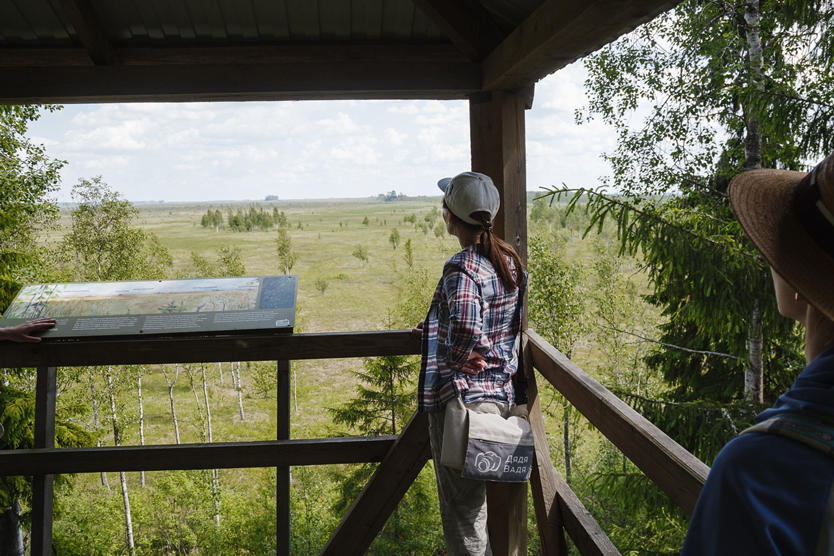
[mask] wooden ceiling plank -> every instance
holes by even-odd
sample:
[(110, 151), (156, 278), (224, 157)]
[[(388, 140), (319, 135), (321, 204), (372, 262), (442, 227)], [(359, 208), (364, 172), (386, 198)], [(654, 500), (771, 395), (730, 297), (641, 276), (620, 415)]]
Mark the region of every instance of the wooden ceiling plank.
[[(470, 63), (469, 59), (452, 44), (371, 42), (367, 43), (329, 43), (321, 44), (299, 43), (285, 43), (189, 46), (154, 46), (116, 47), (115, 51), (122, 65), (204, 65), (229, 64), (321, 63), (343, 61), (369, 62), (442, 63)], [(0, 67), (88, 65), (93, 64), (85, 50), (79, 47), (60, 47), (48, 48), (13, 47), (0, 49)]]
[(661, 13), (674, 7), (681, 0), (597, 0), (590, 2), (577, 2), (573, 0), (546, 0), (497, 47), (483, 63), (483, 91), (516, 90), (534, 83), (574, 61), (594, 51)]
[(70, 103), (221, 100), (296, 100), (319, 99), (461, 99), (478, 91), (480, 84), (480, 66), (475, 63), (449, 63), (357, 62), (344, 62), (273, 64), (164, 65), (146, 66), (7, 67), (3, 69), (4, 79), (0, 81), (0, 104), (41, 103), (49, 102)]
[(421, 11), (459, 48), (468, 56), (475, 61), (483, 61), (504, 39), (504, 35), (500, 28), (486, 9), (476, 0), (412, 0), (416, 7)]
[(101, 25), (89, 0), (59, 0), (61, 5), (81, 42), (95, 65), (118, 65), (120, 62), (108, 39), (104, 29)]

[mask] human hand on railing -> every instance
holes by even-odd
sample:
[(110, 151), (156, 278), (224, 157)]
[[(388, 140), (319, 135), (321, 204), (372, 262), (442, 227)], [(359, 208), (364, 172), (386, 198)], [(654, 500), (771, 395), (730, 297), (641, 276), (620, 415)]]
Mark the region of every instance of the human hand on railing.
[(38, 331), (53, 327), (56, 322), (54, 318), (40, 318), (11, 327), (5, 328), (0, 328), (0, 340), (8, 340), (16, 342), (29, 343), (34, 343), (41, 342), (42, 338), (30, 335)]
[(410, 330), (414, 334), (422, 335), (424, 326), (424, 322), (422, 321), (421, 321)]
[(477, 374), (487, 369), (487, 364), (483, 355), (473, 350), (470, 354), (468, 359), (461, 371), (468, 374)]

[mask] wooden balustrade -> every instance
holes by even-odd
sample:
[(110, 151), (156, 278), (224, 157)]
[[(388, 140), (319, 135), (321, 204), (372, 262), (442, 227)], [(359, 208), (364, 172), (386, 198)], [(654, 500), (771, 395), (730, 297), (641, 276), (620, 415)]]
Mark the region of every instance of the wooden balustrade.
[(709, 471), (707, 466), (665, 434), (658, 428), (592, 378), (580, 368), (533, 331), (527, 331), (534, 367), (582, 414), (633, 462), (679, 506), (690, 516)]
[(31, 367), (148, 364), (248, 361), (302, 360), (414, 354), (420, 353), (420, 338), (409, 331), (383, 331), (310, 334), (254, 334), (168, 337), (150, 336), (136, 339), (112, 338), (73, 340), (49, 340), (32, 344), (4, 344), (0, 361), (0, 367)]
[[(38, 367), (36, 402), (35, 449), (0, 452), (0, 475), (33, 475), (32, 555), (51, 554), (52, 476), (60, 473), (263, 467), (278, 467), (277, 512), (278, 555), (289, 554), (289, 466), (369, 462), (381, 462), (378, 468), (324, 548), (322, 554), (363, 554), (430, 456), (425, 415), (415, 415), (400, 437), (346, 438), (291, 440), (289, 433), (289, 360), (418, 354), (421, 339), (407, 331), (320, 334), (213, 336), (193, 337), (150, 337), (138, 339), (96, 339), (5, 345), (0, 367)], [(54, 449), (55, 385), (60, 366), (241, 361), (278, 360), (278, 428), (275, 441), (66, 449)], [(567, 554), (563, 531), (567, 531), (582, 554), (614, 555), (619, 553), (556, 470), (550, 458), (538, 396), (534, 368), (685, 511), (691, 514), (709, 468), (593, 379), (534, 332), (529, 330), (524, 337), (526, 367), (530, 380), (530, 416), (537, 442), (536, 463), (531, 484), (544, 555)], [(499, 548), (498, 553), (514, 553), (512, 546)]]

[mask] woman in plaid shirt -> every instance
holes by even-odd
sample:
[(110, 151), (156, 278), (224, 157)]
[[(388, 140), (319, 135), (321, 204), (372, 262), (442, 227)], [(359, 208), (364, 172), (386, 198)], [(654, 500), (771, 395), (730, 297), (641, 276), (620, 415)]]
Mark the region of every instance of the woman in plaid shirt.
[(429, 413), (431, 445), (437, 480), (445, 542), (450, 555), (491, 555), (486, 528), (487, 511), (485, 482), (461, 477), (461, 471), (440, 464), (446, 403), (459, 395), (468, 410), (509, 416), (513, 410), (514, 394), (512, 378), (518, 367), (518, 342), (523, 293), (526, 286), (526, 276), (520, 259), (511, 246), (493, 235), (492, 223), (500, 204), (499, 194), (490, 177), (478, 173), (466, 172), (437, 183), (444, 194), (442, 213), (448, 232), (458, 238), (462, 250), (447, 261), (426, 318), (413, 331), (422, 335), (422, 361), (419, 385), (418, 411)]

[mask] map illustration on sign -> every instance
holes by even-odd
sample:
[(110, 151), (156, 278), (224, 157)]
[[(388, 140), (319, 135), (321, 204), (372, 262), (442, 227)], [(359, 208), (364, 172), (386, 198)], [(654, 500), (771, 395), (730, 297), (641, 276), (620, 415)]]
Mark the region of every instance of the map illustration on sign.
[(63, 337), (144, 334), (272, 329), (293, 330), (297, 285), (296, 276), (267, 276), (148, 281), (75, 283), (28, 285), (20, 291), (0, 320), (0, 326), (9, 326), (35, 318), (50, 317), (58, 320), (56, 327), (46, 332), (44, 337)]

